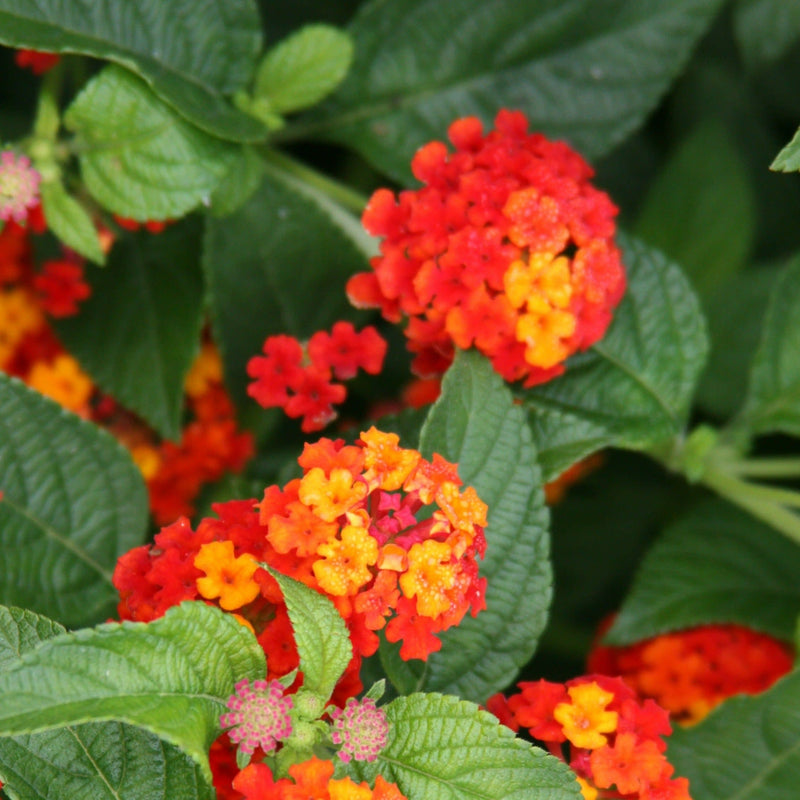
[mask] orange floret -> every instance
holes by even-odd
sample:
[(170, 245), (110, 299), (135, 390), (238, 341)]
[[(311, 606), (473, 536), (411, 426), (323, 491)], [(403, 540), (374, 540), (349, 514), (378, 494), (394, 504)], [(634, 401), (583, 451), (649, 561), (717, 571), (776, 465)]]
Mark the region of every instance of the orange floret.
[(27, 378), (27, 383), (33, 388), (57, 402), (65, 408), (80, 414), (87, 412), (88, 402), (94, 388), (91, 379), (80, 367), (75, 359), (66, 354), (60, 354), (50, 363), (38, 361), (34, 364)]
[(365, 463), (366, 469), (364, 476), (367, 481), (376, 483), (378, 487), (386, 491), (394, 491), (401, 488), (408, 477), (420, 461), (421, 455), (417, 450), (399, 448), (399, 435), (392, 433), (383, 433), (373, 426), (367, 431), (361, 434), (360, 439), (366, 445), (365, 452)]
[(259, 567), (253, 556), (246, 554), (234, 558), (234, 545), (231, 540), (210, 542), (201, 546), (193, 562), (195, 567), (206, 573), (205, 577), (198, 578), (196, 582), (199, 593), (207, 599), (218, 599), (220, 607), (228, 611), (240, 608), (254, 600), (260, 594), (260, 589), (253, 577)]
[(448, 544), (429, 539), (421, 543), (414, 544), (408, 552), (408, 570), (400, 576), (399, 583), (404, 595), (409, 598), (416, 598), (417, 610), (421, 615), (433, 618), (447, 611), (452, 603), (447, 591), (454, 586), (456, 578), (456, 566), (452, 558), (452, 549)]
[(618, 713), (614, 711), (607, 711), (605, 707), (615, 699), (613, 693), (605, 691), (595, 682), (569, 687), (568, 692), (572, 702), (557, 704), (552, 715), (563, 727), (566, 738), (576, 746), (589, 749), (601, 747), (607, 743), (607, 738), (604, 734), (615, 731), (618, 723)]
[(364, 482), (359, 480), (347, 469), (337, 468), (332, 469), (328, 477), (320, 467), (314, 467), (302, 478), (298, 492), (301, 502), (313, 509), (314, 513), (327, 522), (332, 522), (345, 513), (366, 496), (368, 488)]
[(332, 595), (339, 596), (353, 593), (371, 580), (373, 576), (368, 567), (374, 565), (378, 558), (378, 544), (365, 528), (347, 524), (342, 530), (341, 537), (319, 547), (316, 553), (322, 558), (313, 564), (314, 573), (321, 587)]

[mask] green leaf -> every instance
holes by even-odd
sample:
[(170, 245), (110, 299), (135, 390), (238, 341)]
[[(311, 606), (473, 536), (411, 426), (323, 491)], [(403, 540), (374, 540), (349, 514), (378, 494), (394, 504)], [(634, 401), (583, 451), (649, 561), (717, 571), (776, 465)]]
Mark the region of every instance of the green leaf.
[(228, 171), (238, 150), (237, 146), (213, 137), (190, 124), (148, 88), (142, 80), (118, 67), (111, 66), (104, 69), (87, 84), (68, 109), (64, 117), (65, 125), (79, 135), (81, 173), (87, 189), (104, 207), (119, 215), (141, 221), (180, 217), (201, 203), (209, 203), (210, 195)]
[(70, 413), (13, 378), (0, 374), (0, 522), (0, 547), (3, 553), (3, 567), (0, 571), (0, 602), (30, 608), (74, 627), (106, 618), (113, 610), (118, 595), (110, 581), (118, 556), (143, 542), (148, 516), (147, 496), (142, 478), (126, 450), (108, 433)]
[(270, 173), (247, 202), (233, 214), (222, 219), (208, 218), (205, 231), (203, 261), (216, 340), (222, 352), (230, 389), (240, 404), (253, 403), (246, 395), (246, 362), (260, 353), (265, 337), (283, 332), (304, 340), (316, 331), (330, 327), (337, 319), (353, 319), (353, 312), (344, 293), (345, 280), (364, 267), (364, 260), (351, 241), (321, 208), (293, 186)]
[(420, 435), (420, 450), (429, 459), (434, 452), (457, 464), (460, 477), (466, 486), (473, 486), (481, 499), (489, 506), (486, 559), (480, 564), (480, 575), (487, 578), (486, 608), (475, 617), (467, 615), (458, 625), (442, 634), (442, 650), (430, 655), (421, 674), (417, 664), (385, 660), (391, 679), (403, 685), (451, 693), (480, 702), (509, 684), (532, 655), (544, 628), (552, 596), (552, 571), (549, 557), (548, 512), (544, 504), (541, 478), (525, 415), (487, 359), (474, 351), (460, 352), (445, 377), (441, 396), (432, 408)]
[(325, 702), (330, 698), (332, 690), (352, 658), (352, 647), (344, 621), (330, 600), (307, 586), (270, 568), (269, 573), (276, 579), (282, 591), (293, 630), (300, 660), (300, 668), (304, 676), (303, 686)]
[(612, 445), (633, 450), (644, 449), (678, 434), (684, 427), (699, 375), (705, 363), (708, 345), (704, 318), (698, 301), (682, 271), (659, 252), (634, 239), (620, 236), (629, 289), (614, 313), (614, 319), (605, 337), (588, 351), (569, 359), (565, 375), (524, 393), (545, 481), (552, 480), (571, 464), (598, 449)]
[(409, 162), (416, 149), (426, 141), (443, 138), (450, 122), (459, 117), (476, 114), (488, 125), (501, 107), (524, 110), (533, 128), (555, 138), (564, 138), (591, 158), (602, 155), (638, 127), (680, 72), (693, 47), (723, 3), (719, 0), (608, 0), (600, 6), (593, 0), (538, 0), (534, 2), (467, 0), (408, 0), (401, 2), (372, 1), (362, 6), (349, 29), (355, 44), (354, 66), (337, 94), (296, 127), (295, 135), (327, 138), (353, 147), (384, 172), (404, 183), (410, 180)]
[(166, 4), (158, 0), (71, 0), (0, 0), (0, 42), (12, 47), (37, 49), (49, 52), (78, 53), (109, 60), (138, 73), (159, 96), (195, 125), (216, 136), (235, 141), (258, 141), (266, 138), (266, 131), (260, 123), (231, 106), (225, 97), (243, 86), (251, 77), (261, 45), (260, 23), (254, 0), (171, 0)]
[(778, 59), (800, 38), (800, 5), (782, 0), (738, 0), (733, 14), (734, 34), (746, 63), (755, 68)]
[(66, 245), (82, 255), (99, 264), (105, 264), (105, 258), (96, 229), (89, 214), (81, 204), (68, 194), (59, 181), (43, 183), (40, 190), (42, 205), (49, 229)]
[(262, 678), (266, 670), (263, 652), (252, 634), (232, 617), (201, 602), (187, 602), (169, 610), (163, 617), (150, 623), (108, 623), (50, 639), (24, 655), (18, 665), (0, 675), (0, 736), (31, 733), (93, 721), (118, 721), (141, 727), (185, 751), (200, 767), (206, 779), (211, 779), (207, 758), (208, 748), (220, 731), (219, 718), (237, 680)]
[(741, 416), (737, 424), (754, 434), (779, 431), (796, 435), (800, 434), (800, 255), (796, 255), (791, 260), (774, 286), (765, 317), (761, 341), (752, 363), (748, 393)]
[(689, 778), (691, 796), (700, 800), (792, 800), (796, 797), (800, 773), (800, 674), (796, 671), (775, 684), (771, 689), (755, 697), (735, 697), (725, 702), (698, 725), (674, 730), (669, 739), (667, 755), (669, 762), (675, 766), (675, 774)]
[(715, 500), (696, 507), (667, 530), (646, 556), (635, 578), (633, 585), (607, 638), (610, 643), (626, 644), (672, 630), (713, 623), (737, 623), (790, 641), (794, 634), (800, 599), (797, 575), (800, 570), (800, 549), (786, 537), (722, 500)]
[(82, 305), (80, 314), (60, 320), (58, 327), (59, 336), (102, 390), (114, 396), (116, 400), (142, 417), (165, 438), (176, 439), (180, 436), (184, 380), (198, 348), (203, 317), (203, 283), (200, 265), (200, 233), (198, 219), (189, 219), (169, 227), (157, 236), (145, 232), (123, 235), (110, 252), (108, 268), (93, 271), (88, 275), (92, 293)]
[(650, 186), (634, 232), (650, 245), (661, 250), (682, 267), (701, 296), (706, 296), (727, 278), (744, 267), (752, 246), (755, 230), (755, 201), (745, 165), (729, 132), (722, 122), (714, 119), (701, 124), (693, 130), (666, 162)]
[(778, 154), (770, 165), (770, 169), (774, 171), (793, 172), (800, 170), (800, 128), (799, 128), (792, 139)]
[[(107, 800), (164, 800), (211, 800), (214, 791), (202, 777), (198, 765), (178, 749), (159, 740), (155, 735), (134, 727), (113, 723), (89, 723), (36, 734), (0, 738), (0, 778), (14, 797), (23, 800)], [(54, 621), (21, 609), (0, 607), (0, 670), (22, 662), (22, 655), (35, 649), (41, 642), (64, 632), (64, 628)]]
[(211, 194), (210, 213), (219, 217), (223, 217), (233, 213), (241, 207), (257, 189), (263, 177), (263, 163), (253, 148), (245, 146), (238, 151), (230, 166), (228, 171)]
[(265, 101), (272, 112), (282, 114), (307, 108), (316, 104), (333, 91), (345, 78), (353, 57), (353, 44), (348, 34), (330, 25), (315, 24), (305, 26), (267, 52), (256, 72), (253, 95), (255, 101)]
[(350, 762), (346, 771), (358, 780), (374, 781), (378, 774), (397, 785), (406, 797), (437, 800), (579, 800), (581, 795), (573, 774), (564, 763), (514, 736), (511, 730), (499, 724), (494, 716), (470, 703), (451, 696), (435, 694), (414, 694), (396, 699), (385, 707), (390, 727), (389, 744), (374, 762)]

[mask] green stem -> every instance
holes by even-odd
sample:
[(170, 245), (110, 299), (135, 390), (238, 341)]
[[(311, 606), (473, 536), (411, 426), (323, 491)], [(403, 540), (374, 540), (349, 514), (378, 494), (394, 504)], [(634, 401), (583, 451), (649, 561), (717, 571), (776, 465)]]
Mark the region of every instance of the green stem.
[(739, 476), (750, 477), (775, 478), (785, 478), (800, 477), (800, 458), (787, 458), (765, 458), (747, 459), (730, 463), (728, 467), (730, 471)]
[[(774, 493), (782, 490), (773, 490), (768, 487), (756, 486), (726, 472), (711, 468), (702, 477), (701, 482), (731, 502), (800, 544), (800, 518), (776, 501)], [(791, 491), (795, 504), (797, 494)]]
[(368, 199), (360, 193), (326, 176), (314, 169), (272, 148), (264, 147), (259, 149), (259, 154), (266, 163), (276, 166), (323, 193), (341, 205), (360, 215), (366, 206)]

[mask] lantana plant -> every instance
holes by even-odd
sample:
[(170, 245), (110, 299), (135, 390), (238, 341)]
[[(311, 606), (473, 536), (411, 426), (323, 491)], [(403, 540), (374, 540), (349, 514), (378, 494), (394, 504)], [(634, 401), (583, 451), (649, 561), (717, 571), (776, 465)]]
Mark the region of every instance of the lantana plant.
[(786, 0), (363, 0), (270, 3), (259, 0), (0, 0), (0, 440), (0, 796), (12, 800), (475, 800), (765, 800), (795, 796), (800, 765), (800, 677), (795, 671), (800, 576), (800, 135), (800, 16)]

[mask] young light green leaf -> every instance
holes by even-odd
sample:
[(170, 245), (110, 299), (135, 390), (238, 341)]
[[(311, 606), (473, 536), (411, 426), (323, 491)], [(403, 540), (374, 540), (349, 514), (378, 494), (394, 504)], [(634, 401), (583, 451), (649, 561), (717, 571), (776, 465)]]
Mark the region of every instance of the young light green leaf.
[(304, 676), (303, 686), (325, 702), (329, 699), (333, 689), (352, 657), (352, 647), (344, 621), (330, 600), (307, 586), (270, 568), (269, 573), (276, 579), (282, 591), (293, 630), (300, 660), (300, 668)]
[(800, 771), (800, 673), (795, 671), (778, 682), (769, 690), (755, 697), (737, 697), (729, 699), (698, 725), (674, 730), (669, 739), (667, 755), (669, 761), (675, 768), (675, 774), (689, 778), (691, 797), (706, 800), (792, 800), (796, 797)]
[(753, 434), (779, 431), (795, 435), (800, 434), (800, 255), (795, 255), (775, 284), (765, 316), (761, 341), (751, 366), (748, 394), (740, 417), (736, 422), (737, 426)]
[(680, 71), (693, 47), (723, 3), (719, 0), (608, 0), (600, 6), (593, 0), (545, 0), (531, 4), (505, 0), (487, 3), (482, 0), (407, 0), (399, 4), (376, 0), (362, 5), (349, 30), (355, 45), (355, 59), (348, 77), (335, 96), (298, 125), (294, 135), (320, 136), (351, 146), (382, 170), (403, 183), (411, 180), (409, 162), (416, 149), (426, 141), (443, 138), (448, 125), (459, 116), (476, 115), (489, 124), (500, 107), (525, 111), (533, 128), (556, 138), (564, 138), (591, 158), (601, 155), (639, 126)]
[(301, 28), (267, 52), (257, 70), (254, 84), (253, 99), (257, 102), (265, 102), (272, 113), (283, 114), (307, 108), (319, 102), (333, 91), (345, 77), (353, 58), (353, 44), (348, 34), (331, 25), (315, 24)]
[(119, 67), (109, 65), (91, 80), (71, 104), (64, 117), (65, 126), (79, 135), (81, 172), (87, 189), (104, 207), (121, 216), (140, 220), (160, 220), (182, 216), (200, 204), (209, 202), (210, 195), (227, 172), (237, 151), (237, 146), (213, 137), (190, 124), (161, 99), (140, 79)]
[(290, 334), (302, 339), (342, 318), (352, 318), (353, 313), (343, 290), (348, 277), (364, 267), (363, 257), (338, 225), (304, 194), (270, 174), (246, 203), (233, 214), (222, 219), (208, 218), (205, 230), (203, 261), (216, 339), (223, 353), (229, 387), (240, 405), (253, 404), (246, 394), (246, 362), (260, 352), (266, 336), (279, 333)]
[(197, 351), (203, 319), (203, 281), (200, 266), (200, 227), (197, 219), (187, 219), (169, 227), (157, 236), (145, 232), (123, 235), (111, 250), (107, 270), (93, 270), (88, 276), (92, 294), (82, 305), (80, 314), (60, 320), (57, 327), (60, 338), (102, 389), (142, 417), (164, 438), (177, 439), (180, 435), (184, 380)]
[[(0, 738), (0, 778), (12, 796), (21, 800), (147, 800), (211, 800), (214, 790), (203, 778), (198, 765), (176, 747), (160, 741), (154, 734), (132, 726), (109, 722), (83, 724), (40, 733)], [(35, 649), (41, 642), (63, 633), (65, 629), (56, 622), (22, 609), (0, 607), (0, 671), (20, 663), (23, 655)]]
[(780, 151), (770, 166), (770, 169), (774, 171), (793, 172), (800, 170), (800, 127), (790, 142), (784, 147)]
[(387, 657), (383, 659), (390, 677), (396, 684), (452, 693), (479, 702), (508, 685), (533, 654), (545, 626), (552, 595), (552, 571), (549, 556), (548, 512), (544, 503), (541, 477), (525, 415), (487, 359), (475, 351), (460, 352), (445, 376), (441, 396), (432, 408), (420, 436), (420, 451), (429, 459), (435, 452), (458, 465), (459, 476), (488, 506), (487, 547), (485, 560), (480, 563), (480, 574), (487, 579), (486, 608), (475, 617), (468, 615), (458, 625), (441, 634), (442, 650), (430, 655), (423, 668)]
[(644, 559), (628, 595), (607, 637), (609, 643), (626, 644), (672, 630), (713, 623), (738, 623), (789, 641), (794, 633), (800, 598), (797, 576), (800, 569), (800, 549), (786, 537), (722, 500), (714, 500), (695, 508), (666, 530)]
[(781, 57), (800, 37), (800, 5), (782, 0), (737, 0), (733, 16), (734, 34), (745, 61), (750, 66), (756, 68)]
[(42, 184), (40, 191), (43, 210), (47, 220), (48, 228), (66, 245), (80, 254), (99, 264), (105, 264), (105, 256), (101, 247), (97, 231), (88, 212), (78, 201), (69, 195), (59, 181), (50, 181)]
[(704, 122), (690, 133), (666, 162), (652, 183), (645, 198), (635, 230), (636, 234), (650, 245), (661, 250), (682, 267), (701, 297), (709, 295), (717, 286), (744, 266), (752, 246), (755, 229), (755, 201), (744, 162), (727, 128), (718, 120)]
[(207, 756), (209, 746), (219, 732), (219, 717), (237, 680), (262, 678), (266, 671), (264, 653), (251, 633), (231, 616), (200, 602), (184, 603), (169, 610), (164, 617), (149, 623), (111, 623), (50, 639), (22, 657), (18, 664), (0, 675), (0, 736), (12, 736), (96, 721), (118, 721), (141, 727), (183, 750), (200, 766), (206, 779), (211, 779)]
[(69, 0), (0, 0), (0, 43), (13, 47), (34, 49), (50, 52), (78, 53), (109, 60), (137, 72), (159, 96), (195, 125), (216, 136), (235, 141), (259, 141), (266, 137), (267, 131), (258, 121), (237, 110), (227, 102), (226, 96), (241, 88), (251, 77), (261, 45), (261, 28), (254, 0), (145, 0)]
[(562, 762), (514, 736), (511, 730), (499, 724), (496, 718), (476, 705), (451, 696), (436, 694), (415, 694), (398, 698), (384, 707), (390, 724), (389, 744), (374, 762), (350, 762), (345, 770), (356, 779), (373, 783), (377, 775), (397, 784), (404, 796), (431, 800), (579, 800), (581, 794), (573, 773)]
[(553, 479), (574, 462), (602, 447), (611, 445), (631, 449), (643, 449), (675, 436), (684, 427), (697, 381), (707, 356), (708, 345), (705, 322), (698, 300), (681, 270), (659, 252), (634, 239), (619, 236), (628, 282), (627, 293), (614, 313), (614, 319), (605, 337), (588, 351), (571, 359), (563, 376), (523, 393), (546, 482)]
[(118, 596), (110, 581), (118, 556), (143, 542), (148, 516), (147, 494), (141, 476), (126, 450), (104, 431), (70, 413), (17, 380), (0, 373), (0, 483), (3, 493), (0, 503), (0, 547), (3, 553), (0, 575), (0, 602), (31, 608), (71, 626), (94, 623), (110, 615)]

